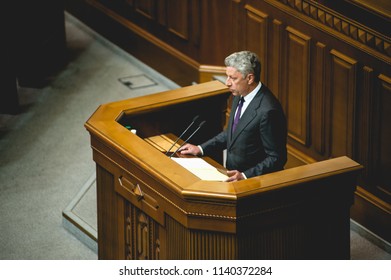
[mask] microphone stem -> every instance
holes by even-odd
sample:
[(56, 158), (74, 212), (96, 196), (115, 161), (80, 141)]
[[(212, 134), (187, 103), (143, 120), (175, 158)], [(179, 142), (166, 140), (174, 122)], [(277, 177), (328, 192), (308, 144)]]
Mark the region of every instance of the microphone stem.
[(180, 150), (192, 137), (202, 126), (205, 122), (204, 120), (203, 122), (201, 122), (195, 131), (185, 140), (175, 152), (170, 155), (170, 158)]
[(170, 151), (175, 145), (179, 140), (188, 130), (195, 122), (199, 117), (199, 115), (198, 115), (196, 116), (195, 116), (190, 124), (182, 133), (176, 140), (172, 145), (166, 152), (165, 154), (166, 154), (167, 156)]
[(172, 145), (166, 152), (166, 154), (167, 156), (170, 151), (175, 145), (179, 140), (188, 130), (194, 123), (194, 120), (185, 130), (176, 140)]

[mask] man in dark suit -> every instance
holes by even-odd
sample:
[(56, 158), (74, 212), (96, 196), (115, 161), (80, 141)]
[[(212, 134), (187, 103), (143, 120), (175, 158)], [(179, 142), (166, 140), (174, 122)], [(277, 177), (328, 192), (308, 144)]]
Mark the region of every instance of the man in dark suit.
[(232, 109), (227, 128), (213, 138), (198, 146), (187, 144), (180, 149), (181, 154), (205, 155), (217, 149), (227, 150), (226, 167), (228, 171), (229, 181), (236, 181), (276, 171), (282, 170), (287, 160), (287, 153), (286, 146), (287, 134), (286, 119), (279, 101), (267, 87), (260, 82), (261, 65), (257, 55), (248, 51), (242, 51), (231, 54), (225, 60), (227, 78), (226, 83), (233, 95)]

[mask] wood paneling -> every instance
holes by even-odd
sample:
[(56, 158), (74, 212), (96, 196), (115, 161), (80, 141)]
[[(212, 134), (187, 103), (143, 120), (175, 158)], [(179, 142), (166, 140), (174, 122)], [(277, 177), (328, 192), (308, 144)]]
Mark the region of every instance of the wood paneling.
[(375, 135), (375, 131), (377, 126), (374, 122), (374, 116), (373, 112), (375, 104), (375, 93), (373, 90), (375, 83), (374, 70), (367, 66), (362, 67), (362, 76), (361, 81), (358, 82), (358, 110), (362, 113), (357, 115), (357, 121), (361, 124), (357, 128), (357, 145), (362, 148), (357, 150), (357, 157), (362, 164), (367, 167), (363, 172), (363, 177), (367, 180), (374, 175), (375, 167), (373, 160), (373, 135)]
[(311, 105), (312, 111), (312, 119), (311, 126), (313, 129), (312, 137), (312, 141), (315, 150), (319, 155), (323, 156), (325, 152), (326, 143), (325, 128), (326, 91), (326, 46), (318, 41), (315, 46), (315, 52), (312, 65), (313, 69), (313, 78), (314, 80), (312, 86), (312, 101)]
[[(244, 49), (252, 51), (258, 54), (262, 66), (267, 65), (268, 61), (268, 16), (260, 11), (255, 9), (249, 5), (245, 5), (246, 13), (246, 18), (244, 30), (245, 38)], [(267, 71), (261, 71), (261, 81), (267, 81)]]
[(135, 4), (135, 8), (136, 12), (137, 12), (149, 19), (154, 20), (155, 20), (155, 2), (157, 1), (151, 0), (136, 0), (134, 6)]
[(379, 101), (379, 136), (378, 138), (379, 142), (378, 148), (375, 152), (379, 155), (377, 163), (378, 163), (376, 170), (376, 184), (380, 191), (386, 194), (391, 195), (391, 124), (390, 126), (391, 114), (390, 110), (391, 106), (391, 78), (382, 74), (378, 75), (379, 88), (380, 86), (379, 92), (380, 96)]
[(157, 23), (163, 26), (166, 26), (167, 24), (167, 15), (166, 11), (167, 9), (167, 5), (166, 0), (159, 0), (157, 4)]
[(126, 210), (124, 225), (125, 223), (125, 251), (126, 259), (133, 260), (156, 260), (161, 259), (160, 237), (159, 232), (161, 229), (160, 225), (149, 216), (144, 213), (130, 203), (126, 203)]
[(235, 259), (237, 252), (237, 239), (234, 234), (222, 233), (218, 233), (211, 231), (208, 232), (196, 230), (189, 231), (181, 224), (171, 217), (166, 217), (166, 227), (167, 237), (166, 241), (169, 245), (167, 248), (167, 255), (169, 255), (171, 259), (191, 259), (195, 260), (206, 259)]
[[(343, 10), (334, 11), (332, 1), (286, 0), (236, 0), (228, 1), (212, 0), (140, 1), (118, 0), (114, 2), (106, 0), (68, 0), (79, 3), (87, 1), (97, 10), (111, 19), (107, 34), (113, 35), (112, 21), (119, 23), (119, 30), (128, 29), (129, 37), (125, 30), (116, 37), (134, 55), (182, 85), (187, 85), (194, 81), (203, 82), (217, 74), (223, 74), (223, 60), (231, 52), (244, 49), (254, 50), (262, 61), (262, 80), (281, 101), (288, 118), (289, 135), (288, 140), (290, 153), (294, 156), (300, 155), (301, 161), (312, 162), (346, 154), (366, 166), (357, 193), (360, 197), (352, 210), (352, 215), (357, 221), (390, 241), (391, 232), (383, 229), (389, 228), (389, 217), (391, 210), (390, 147), (390, 113), (391, 41), (385, 27), (377, 28), (384, 19), (378, 20), (373, 25), (368, 18), (358, 18), (361, 14), (355, 15), (355, 20), (344, 15)], [(137, 2), (145, 2), (138, 8), (155, 17), (142, 16), (134, 11)], [(123, 12), (124, 3), (129, 11)], [(170, 18), (175, 13), (179, 18)], [(73, 9), (77, 12), (83, 9)], [(350, 16), (352, 11), (346, 11)]]
[[(169, 31), (183, 39), (189, 40), (189, 20), (191, 20), (188, 15), (189, 13), (189, 5), (188, 0), (170, 0), (167, 4), (167, 26)], [(192, 15), (195, 17), (197, 15)]]
[[(200, 3), (200, 24), (201, 28), (200, 32), (199, 59), (200, 64), (222, 66), (224, 58), (232, 52), (241, 48), (244, 38), (244, 20), (238, 22), (238, 19), (244, 17), (245, 12), (240, 1), (232, 0), (225, 1), (223, 6), (221, 0), (201, 0), (196, 2)], [(231, 38), (228, 42), (227, 38)]]
[[(332, 35), (341, 41), (336, 44), (344, 42), (354, 47), (359, 49), (365, 53), (375, 56), (385, 62), (389, 62), (391, 51), (390, 39), (382, 34), (344, 16), (340, 13), (337, 13), (332, 10), (320, 5), (313, 1), (305, 0), (286, 1), (284, 0), (264, 0), (264, 2), (273, 6), (278, 10), (284, 12), (284, 15), (289, 14), (288, 19), (291, 20), (295, 18), (310, 25), (311, 30), (319, 29), (324, 34), (321, 36)], [(261, 3), (261, 1), (254, 1), (256, 2), (265, 9), (269, 10), (269, 8)]]
[(329, 126), (330, 132), (330, 156), (335, 157), (343, 155), (353, 156), (353, 139), (355, 98), (356, 90), (356, 61), (337, 51), (333, 50), (331, 52), (331, 71), (330, 90), (331, 106), (329, 114), (330, 114), (330, 122)]
[(282, 101), (286, 109), (286, 113), (288, 125), (288, 133), (291, 138), (303, 145), (308, 145), (309, 137), (309, 130), (308, 126), (309, 116), (309, 105), (310, 65), (310, 37), (298, 31), (291, 27), (286, 27), (286, 46), (285, 50), (286, 59), (284, 64), (285, 73), (283, 82), (285, 86), (286, 92)]
[[(98, 237), (98, 257), (101, 259), (125, 259), (125, 252), (119, 249), (125, 247), (125, 239), (124, 232), (125, 234), (124, 223), (117, 223), (124, 219), (124, 202), (114, 191), (114, 177), (112, 173), (114, 173), (110, 167), (97, 165), (96, 171), (97, 173), (97, 201)], [(111, 246), (104, 246), (106, 240), (111, 240)]]
[(269, 65), (262, 65), (268, 67), (270, 73), (268, 76), (268, 84), (273, 93), (281, 100), (282, 98), (281, 81), (282, 65), (283, 37), (283, 25), (281, 21), (277, 20), (273, 20), (272, 25), (272, 45), (271, 49), (275, 51), (270, 51), (270, 56)]

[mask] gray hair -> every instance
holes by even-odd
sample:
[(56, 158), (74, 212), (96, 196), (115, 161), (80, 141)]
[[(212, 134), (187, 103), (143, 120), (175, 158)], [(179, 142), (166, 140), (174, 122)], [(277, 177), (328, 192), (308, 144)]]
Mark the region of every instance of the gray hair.
[(258, 57), (255, 53), (248, 51), (240, 51), (238, 52), (233, 53), (225, 58), (224, 62), (227, 67), (232, 67), (234, 68), (244, 76), (246, 76), (251, 73), (252, 74), (254, 74), (255, 80), (255, 82), (260, 82), (261, 64)]

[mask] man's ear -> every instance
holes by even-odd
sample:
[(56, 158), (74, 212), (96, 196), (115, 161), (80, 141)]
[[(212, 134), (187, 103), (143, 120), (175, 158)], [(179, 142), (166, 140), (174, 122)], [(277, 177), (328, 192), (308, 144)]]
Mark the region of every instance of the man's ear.
[(251, 73), (247, 75), (248, 83), (248, 84), (252, 84), (254, 82), (254, 78), (255, 78), (254, 74)]

